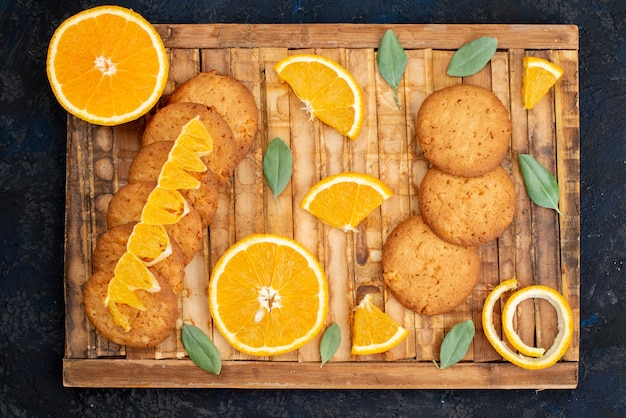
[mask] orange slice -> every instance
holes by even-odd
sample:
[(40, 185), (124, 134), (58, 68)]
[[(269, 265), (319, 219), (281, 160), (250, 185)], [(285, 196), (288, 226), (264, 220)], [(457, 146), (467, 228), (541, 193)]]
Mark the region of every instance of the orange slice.
[(316, 184), (308, 191), (301, 202), (300, 207), (306, 210), (330, 226), (341, 229), (346, 232), (351, 230), (355, 231), (360, 222), (392, 195), (391, 190), (377, 178), (366, 174), (358, 173), (342, 173), (327, 177)]
[(148, 268), (136, 255), (126, 252), (119, 260), (114, 270), (114, 276), (128, 287), (131, 291), (140, 290), (145, 290), (152, 293), (160, 291), (160, 285)]
[(65, 20), (56, 30), (49, 44), (46, 67), (49, 81), (57, 100), (71, 114), (90, 123), (105, 125), (116, 125), (136, 119), (149, 111), (159, 99), (167, 83), (169, 64), (165, 48), (159, 35), (151, 24), (132, 10), (116, 6), (102, 6), (83, 11)]
[(108, 308), (116, 324), (124, 329), (124, 330), (129, 331), (131, 327), (127, 316), (122, 313), (117, 305), (119, 303), (126, 304), (136, 309), (143, 311), (147, 309), (145, 306), (132, 290), (120, 279), (114, 276), (109, 283), (104, 303)]
[(176, 153), (175, 149), (193, 152), (200, 157), (207, 156), (213, 152), (213, 139), (203, 123), (199, 119), (198, 115), (183, 126), (181, 133), (177, 138), (174, 146), (171, 152)]
[[(553, 365), (563, 356), (571, 341), (573, 333), (573, 316), (570, 308), (565, 298), (556, 291), (548, 287), (539, 285), (529, 286), (517, 291), (510, 296), (506, 303), (502, 313), (502, 320), (504, 333), (510, 343), (517, 351), (513, 350), (500, 338), (493, 322), (493, 311), (495, 304), (503, 294), (517, 288), (518, 284), (517, 279), (511, 279), (501, 283), (495, 287), (485, 300), (482, 315), (482, 322), (485, 335), (493, 347), (503, 358), (520, 367), (532, 370), (544, 369)], [(513, 325), (513, 319), (517, 305), (528, 298), (541, 298), (549, 301), (556, 310), (559, 330), (550, 348), (544, 352), (543, 348), (530, 347), (523, 342), (515, 331)]]
[(357, 138), (363, 122), (364, 114), (363, 96), (360, 88), (353, 76), (344, 67), (329, 59), (315, 54), (298, 54), (289, 56), (276, 64), (274, 68), (280, 80), (288, 83), (298, 97), (305, 105), (306, 110), (314, 117), (334, 128), (342, 134), (353, 140)]
[(164, 164), (158, 178), (158, 186), (164, 189), (174, 190), (179, 189), (198, 189), (200, 186), (200, 181), (186, 170), (176, 161), (168, 160)]
[(523, 58), (523, 76), (522, 95), (525, 109), (532, 109), (547, 93), (556, 83), (558, 79), (562, 76), (563, 71), (560, 67), (549, 61), (541, 58), (527, 56)]
[(172, 245), (168, 234), (162, 225), (153, 225), (142, 223), (137, 223), (134, 227), (127, 243), (127, 251), (136, 256), (147, 266), (151, 266), (156, 264), (169, 256), (173, 251)]
[(184, 217), (190, 210), (189, 206), (186, 200), (178, 190), (174, 189), (172, 190), (157, 186), (150, 194), (141, 214), (141, 222), (155, 225), (163, 225), (174, 224)]
[(231, 346), (242, 352), (256, 356), (276, 355), (294, 350), (304, 345), (315, 337), (324, 326), (328, 308), (328, 287), (325, 275), (319, 263), (309, 251), (296, 241), (273, 234), (256, 234), (243, 239), (228, 249), (215, 265), (209, 282), (209, 306), (215, 325)]
[(399, 325), (387, 314), (380, 310), (377, 306), (372, 303), (372, 296), (368, 293), (358, 305), (355, 310), (352, 331), (352, 343), (351, 354), (356, 355), (363, 355), (381, 353), (389, 350), (402, 342), (408, 336), (408, 331)]

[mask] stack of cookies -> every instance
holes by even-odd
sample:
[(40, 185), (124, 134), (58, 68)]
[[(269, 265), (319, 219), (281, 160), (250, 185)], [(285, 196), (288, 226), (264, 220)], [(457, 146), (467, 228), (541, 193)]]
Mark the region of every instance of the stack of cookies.
[[(258, 111), (254, 98), (248, 89), (236, 79), (213, 72), (200, 74), (184, 83), (173, 92), (165, 106), (155, 113), (145, 126), (141, 148), (132, 161), (128, 176), (128, 184), (117, 191), (111, 199), (106, 217), (108, 230), (98, 238), (93, 256), (94, 274), (84, 286), (84, 303), (87, 316), (101, 335), (119, 344), (134, 347), (152, 347), (165, 340), (174, 330), (178, 316), (177, 296), (183, 291), (185, 266), (191, 262), (202, 245), (204, 231), (210, 226), (217, 209), (218, 191), (231, 177), (237, 164), (249, 151), (255, 139), (258, 127)], [(159, 174), (177, 137), (185, 124), (196, 117), (205, 125), (213, 140), (213, 152), (202, 160), (209, 170), (196, 174), (200, 182), (200, 188), (180, 191), (189, 203), (190, 212), (175, 224), (166, 226), (172, 245), (172, 254), (150, 268), (161, 288), (160, 292), (150, 293), (139, 290), (137, 295), (147, 308), (144, 312), (123, 304), (120, 308), (129, 319), (131, 328), (127, 331), (115, 324), (112, 315), (103, 303), (116, 263), (126, 250), (126, 244), (135, 224), (139, 221), (150, 192), (156, 187)]]
[(398, 226), (386, 241), (383, 253), (383, 271), (385, 282), (394, 296), (406, 307), (420, 314), (431, 315), (447, 312), (462, 302), (472, 291), (479, 279), (480, 261), (477, 247), (495, 240), (512, 222), (516, 205), (515, 189), (511, 178), (501, 164), (510, 144), (511, 124), (508, 112), (494, 93), (487, 89), (470, 85), (455, 85), (435, 92), (426, 98), (417, 115), (417, 138), (426, 158), (431, 164), (420, 185), (418, 195), (420, 214)]

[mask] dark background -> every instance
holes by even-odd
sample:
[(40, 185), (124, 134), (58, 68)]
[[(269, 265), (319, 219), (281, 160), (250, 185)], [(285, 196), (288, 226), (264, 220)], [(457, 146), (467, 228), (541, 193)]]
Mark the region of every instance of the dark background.
[(0, 0), (0, 416), (32, 417), (63, 416), (255, 416), (272, 417), (295, 416), (422, 416), (611, 417), (626, 416), (626, 332), (623, 327), (626, 310), (624, 227), (626, 163), (626, 3), (622, 0), (301, 0), (173, 0), (115, 1), (122, 6), (130, 7), (154, 23), (558, 23), (578, 25), (580, 36), (581, 174), (581, 351), (579, 385), (576, 390), (510, 391), (463, 390), (351, 391), (223, 390), (94, 390), (62, 388), (62, 361), (64, 350), (63, 248), (66, 115), (52, 95), (45, 73), (45, 58), (51, 34), (64, 19), (84, 9), (108, 2), (67, 0)]

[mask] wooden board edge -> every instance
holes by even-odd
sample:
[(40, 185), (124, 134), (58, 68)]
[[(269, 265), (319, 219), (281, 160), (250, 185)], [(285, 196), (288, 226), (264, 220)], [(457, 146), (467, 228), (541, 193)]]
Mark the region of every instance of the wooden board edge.
[(526, 370), (509, 363), (461, 363), (444, 370), (437, 369), (431, 362), (410, 363), (402, 362), (362, 362), (358, 363), (342, 362), (328, 363), (321, 368), (318, 362), (303, 363), (248, 361), (224, 361), (219, 377), (205, 372), (189, 360), (91, 360), (63, 359), (63, 384), (67, 387), (136, 388), (220, 388), (243, 389), (531, 389), (535, 390), (558, 389), (576, 389), (578, 382), (578, 362), (561, 362), (547, 369), (539, 370)]
[(536, 24), (364, 24), (338, 23), (328, 24), (319, 23), (315, 24), (154, 24), (167, 48), (228, 48), (233, 47), (250, 48), (269, 47), (310, 48), (377, 48), (381, 38), (386, 30), (393, 30), (406, 49), (432, 48), (437, 49), (457, 49), (463, 44), (482, 36), (490, 36), (498, 38), (498, 47), (502, 49), (514, 48), (559, 50), (563, 49), (578, 50), (579, 46), (578, 26), (563, 24), (542, 25)]

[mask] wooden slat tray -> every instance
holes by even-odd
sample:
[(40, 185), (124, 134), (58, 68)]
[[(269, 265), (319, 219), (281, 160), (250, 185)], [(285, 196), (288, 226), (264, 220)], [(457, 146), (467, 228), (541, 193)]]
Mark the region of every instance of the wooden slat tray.
[[(123, 348), (97, 336), (82, 310), (82, 284), (92, 275), (91, 255), (97, 236), (105, 231), (105, 213), (112, 194), (126, 183), (129, 164), (139, 147), (145, 119), (113, 128), (90, 125), (70, 116), (68, 120), (66, 234), (66, 348), (62, 379), (67, 387), (180, 387), (303, 388), (573, 388), (577, 386), (579, 350), (579, 196), (578, 30), (570, 25), (355, 25), (349, 24), (271, 25), (155, 25), (169, 50), (171, 67), (167, 93), (200, 71), (216, 70), (238, 78), (251, 90), (258, 103), (260, 128), (255, 147), (237, 168), (231, 183), (220, 191), (217, 219), (205, 234), (204, 248), (186, 269), (186, 289), (180, 299), (181, 322), (193, 322), (213, 338), (223, 357), (223, 371), (218, 377), (200, 370), (186, 356), (178, 332), (153, 350)], [(384, 240), (397, 224), (418, 211), (417, 190), (428, 165), (415, 139), (415, 117), (427, 94), (454, 83), (469, 83), (491, 88), (510, 111), (513, 125), (510, 153), (503, 163), (514, 179), (518, 195), (516, 219), (497, 241), (479, 248), (483, 262), (480, 283), (463, 304), (449, 314), (426, 317), (404, 310), (384, 288), (381, 271), (381, 250)], [(211, 267), (230, 245), (251, 233), (273, 232), (295, 238), (316, 255), (327, 272), (331, 294), (328, 321), (341, 324), (342, 344), (331, 362), (320, 369), (318, 338), (296, 352), (270, 358), (252, 358), (236, 352), (213, 330), (207, 304), (207, 283)], [(483, 335), (480, 318), (484, 299), (496, 283), (515, 276), (523, 286), (538, 282), (556, 288), (567, 297), (575, 317), (575, 336), (563, 360), (549, 369), (528, 372), (501, 359)], [(365, 94), (365, 122), (359, 138), (353, 143), (317, 121), (311, 121), (287, 85), (279, 83), (273, 69), (274, 62), (295, 51), (314, 52), (340, 61), (355, 75)], [(308, 187), (325, 176), (345, 171), (365, 172), (378, 176), (394, 191), (394, 195), (360, 225), (358, 233), (344, 233), (327, 227), (297, 207)], [(350, 355), (349, 315), (354, 305), (366, 292), (374, 293), (376, 302), (411, 332), (404, 343), (384, 354), (358, 358)], [(562, 190), (560, 204), (563, 216), (529, 203), (517, 165), (517, 153), (531, 153), (556, 175)], [(542, 56), (562, 66), (566, 73), (546, 99), (529, 112), (521, 104), (522, 58), (526, 55)], [(402, 110), (396, 107), (391, 90), (378, 74), (374, 57), (380, 38), (386, 29), (394, 29), (410, 58), (401, 89)], [(451, 55), (463, 44), (485, 34), (499, 38), (498, 52), (484, 70), (469, 78), (452, 78), (444, 74)], [(293, 149), (294, 169), (291, 183), (276, 202), (263, 180), (261, 162), (266, 143), (278, 135)], [(457, 322), (471, 317), (478, 331), (464, 362), (440, 371), (433, 364), (445, 333)], [(557, 329), (553, 309), (538, 303), (519, 308), (518, 331), (527, 342), (549, 346)]]

